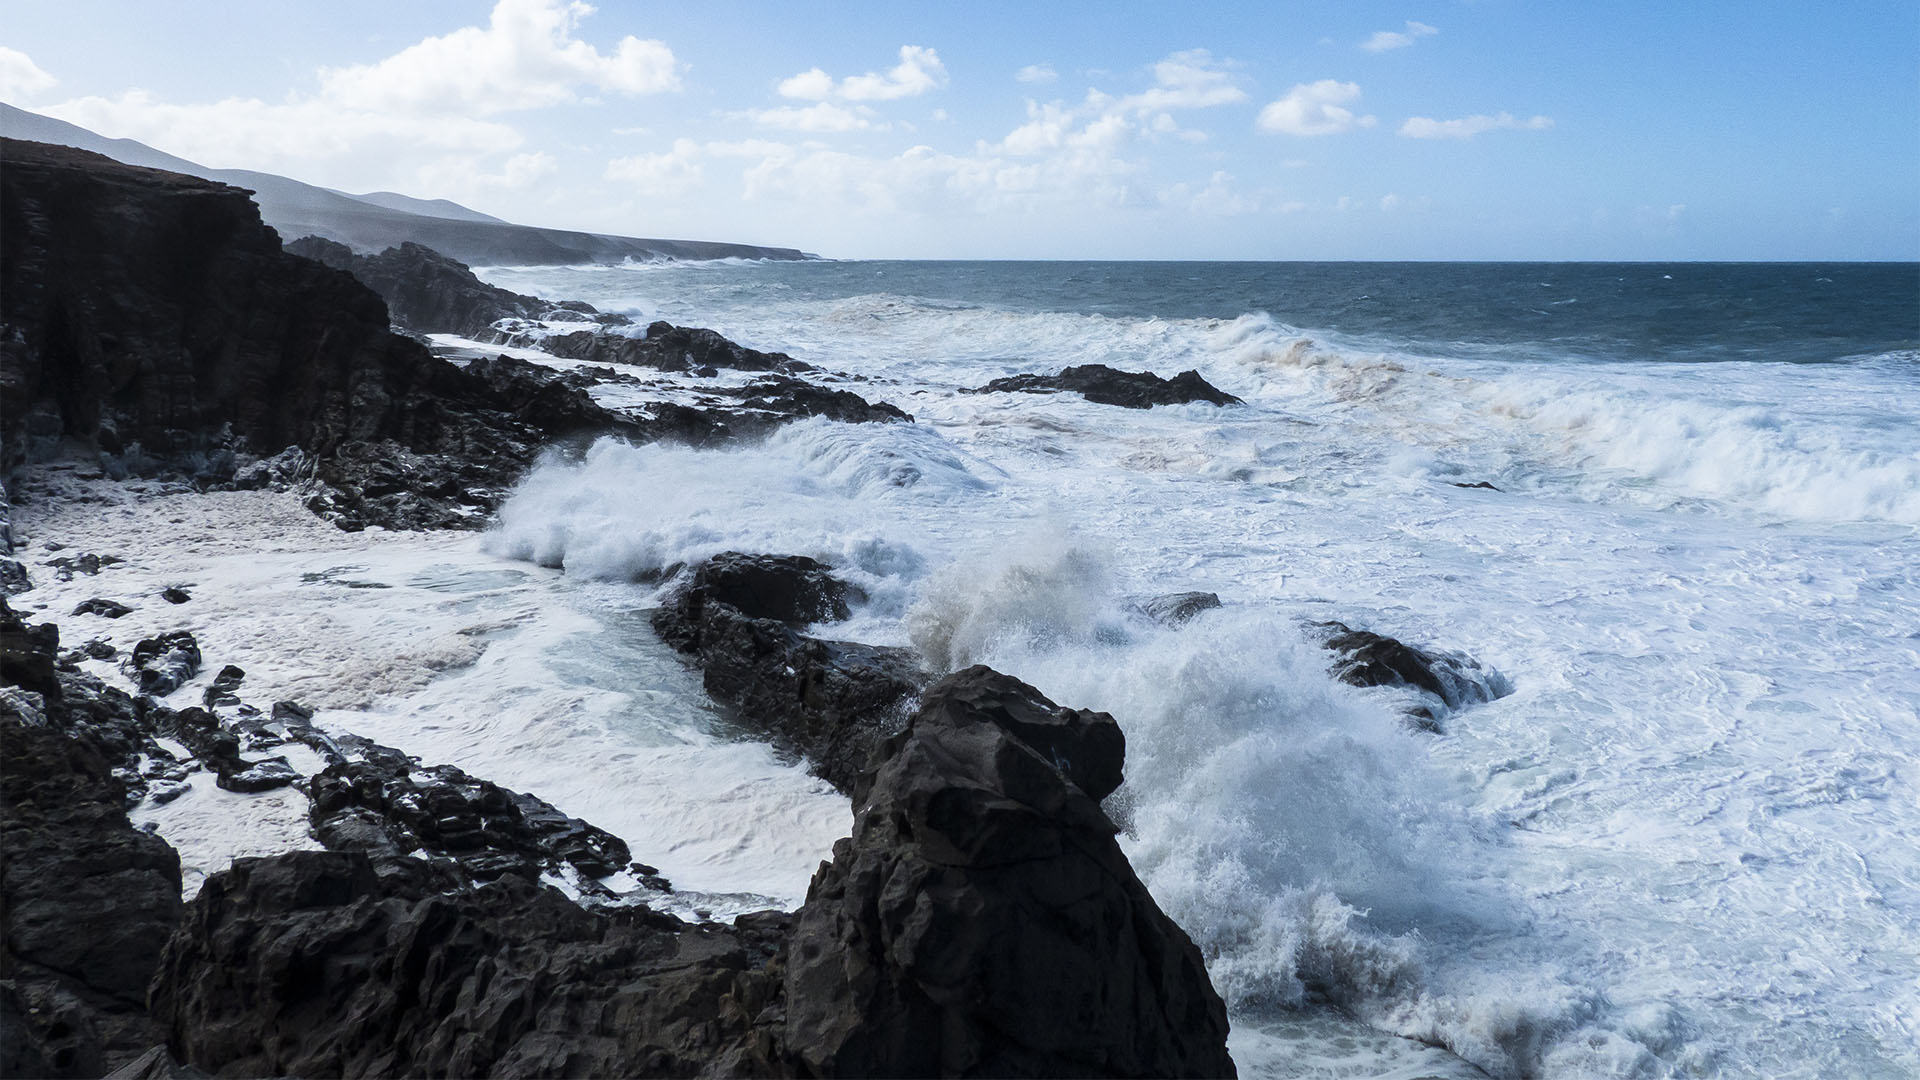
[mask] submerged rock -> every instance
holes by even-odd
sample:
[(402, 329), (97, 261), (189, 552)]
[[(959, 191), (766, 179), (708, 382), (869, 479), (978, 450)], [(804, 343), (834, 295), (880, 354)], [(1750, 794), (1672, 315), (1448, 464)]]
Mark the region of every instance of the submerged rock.
[(1161, 912), (1127, 863), (1098, 799), (1119, 783), (1123, 741), (1110, 716), (1060, 708), (1020, 681), (977, 666), (949, 677), (929, 690), (910, 727), (884, 744), (849, 838), (838, 842), (796, 916), (787, 952), (785, 1037), (788, 1051), (808, 1076), (1233, 1076), (1226, 1011), (1190, 938)]
[(132, 608), (116, 601), (100, 598), (94, 598), (82, 602), (74, 608), (71, 615), (95, 615), (110, 619), (118, 619), (132, 612)]
[(1512, 691), (1505, 677), (1461, 653), (1428, 651), (1367, 630), (1356, 630), (1336, 620), (1314, 624), (1326, 636), (1322, 645), (1336, 656), (1332, 671), (1336, 679), (1356, 687), (1408, 687), (1431, 698), (1426, 704), (1412, 706), (1406, 711), (1417, 728), (1436, 733), (1443, 731), (1439, 721), (1447, 712), (1497, 699)]
[(138, 641), (125, 665), (126, 673), (134, 679), (141, 693), (161, 697), (168, 695), (195, 675), (201, 667), (201, 655), (193, 635), (186, 631), (173, 631)]
[(995, 380), (975, 392), (1026, 392), (1075, 391), (1094, 403), (1143, 409), (1158, 405), (1205, 402), (1221, 406), (1244, 403), (1239, 399), (1214, 387), (1194, 370), (1182, 372), (1171, 379), (1163, 379), (1151, 373), (1124, 372), (1101, 364), (1070, 366), (1053, 377), (1026, 374)]
[(1210, 592), (1191, 591), (1166, 594), (1141, 601), (1134, 608), (1151, 621), (1171, 626), (1184, 624), (1205, 611), (1221, 608), (1221, 602), (1218, 594)]
[(172, 604), (183, 604), (190, 601), (191, 596), (185, 589), (177, 587), (169, 587), (160, 593), (161, 598)]

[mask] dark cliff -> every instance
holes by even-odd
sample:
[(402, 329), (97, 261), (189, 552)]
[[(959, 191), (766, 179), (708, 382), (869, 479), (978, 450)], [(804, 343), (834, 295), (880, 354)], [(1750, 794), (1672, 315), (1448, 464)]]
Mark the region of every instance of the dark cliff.
[(230, 432), (256, 454), (271, 454), (294, 444), (322, 453), (347, 440), (377, 438), (405, 427), (397, 403), (446, 375), (418, 345), (389, 333), (387, 312), (379, 298), (344, 273), (286, 255), (244, 190), (179, 174), (136, 168), (70, 148), (6, 140), (0, 146), (0, 403), (5, 432), (4, 466), (12, 467), (33, 451), (28, 441), (64, 436), (94, 441), (111, 453), (136, 443), (153, 454), (208, 448)]

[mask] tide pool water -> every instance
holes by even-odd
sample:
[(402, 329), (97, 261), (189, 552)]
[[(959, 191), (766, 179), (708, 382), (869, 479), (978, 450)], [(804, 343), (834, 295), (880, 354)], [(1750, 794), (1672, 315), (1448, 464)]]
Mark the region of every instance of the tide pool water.
[[(1436, 1045), (1495, 1075), (1910, 1076), (1920, 1067), (1920, 273), (1912, 265), (1580, 266), (809, 263), (483, 270), (497, 285), (719, 331), (854, 377), (846, 387), (914, 413), (915, 425), (792, 424), (758, 445), (714, 450), (608, 444), (530, 475), (483, 543), (493, 557), (554, 568), (591, 596), (653, 601), (635, 575), (728, 549), (806, 554), (831, 562), (872, 597), (834, 636), (919, 646), (935, 665), (993, 664), (1066, 704), (1112, 711), (1128, 735), (1128, 782), (1110, 801), (1134, 864), (1162, 905), (1195, 937), (1232, 1009), (1246, 1072), (1422, 1073)], [(1512, 695), (1450, 715), (1440, 737), (1408, 731), (1392, 693), (1334, 684), (1305, 624), (1328, 618), (1475, 657), (1512, 683)], [(1124, 410), (1061, 395), (967, 393), (993, 378), (1080, 363), (1203, 376), (1248, 404)], [(1130, 601), (1187, 588), (1218, 592), (1225, 606), (1173, 630), (1134, 618)], [(1349, 1023), (1412, 1041), (1354, 1039)]]

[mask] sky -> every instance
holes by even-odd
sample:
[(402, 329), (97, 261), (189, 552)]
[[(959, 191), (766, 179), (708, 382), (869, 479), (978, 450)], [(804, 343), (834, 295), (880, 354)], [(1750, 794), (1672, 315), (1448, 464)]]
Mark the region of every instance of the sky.
[(620, 234), (772, 244), (846, 258), (1851, 260), (1920, 258), (1920, 6), (1909, 0), (1832, 3), (1440, 0), (1436, 2), (1094, 3), (582, 3), (563, 0), (187, 3), (5, 0), (0, 27), (0, 100), (216, 167), (256, 168), (339, 189), (448, 198), (515, 222)]

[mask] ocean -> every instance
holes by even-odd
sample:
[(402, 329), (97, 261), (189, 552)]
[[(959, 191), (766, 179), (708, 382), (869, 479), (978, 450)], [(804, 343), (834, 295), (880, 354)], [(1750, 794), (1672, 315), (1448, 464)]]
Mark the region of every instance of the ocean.
[[(1442, 1046), (1495, 1075), (1908, 1076), (1920, 1068), (1920, 269), (1910, 264), (1332, 264), (823, 262), (482, 270), (495, 285), (719, 331), (855, 377), (852, 389), (915, 413), (913, 427), (801, 423), (750, 449), (601, 448), (579, 464), (550, 464), (506, 507), (494, 549), (608, 581), (729, 548), (810, 554), (844, 567), (873, 597), (844, 636), (919, 646), (939, 664), (992, 663), (1068, 704), (1112, 711), (1129, 736), (1128, 784), (1116, 797), (1129, 854), (1159, 901), (1199, 942), (1234, 1013), (1244, 1067), (1288, 1072), (1303, 1039), (1330, 1074), (1435, 1069), (1418, 1045)], [(1511, 680), (1512, 695), (1449, 716), (1439, 738), (1407, 731), (1386, 694), (1335, 685), (1303, 624), (1327, 618), (1467, 654)], [(1122, 410), (1064, 395), (967, 394), (992, 378), (1083, 363), (1204, 376), (1248, 404)], [(1129, 599), (1188, 588), (1218, 592), (1225, 607), (1174, 631), (1126, 619)], [(1348, 1058), (1305, 1018), (1319, 1010), (1413, 1041), (1405, 1056), (1366, 1042)]]
[[(792, 424), (758, 444), (706, 450), (610, 443), (535, 468), (484, 536), (343, 534), (262, 492), (207, 495), (152, 557), (169, 574), (224, 582), (208, 654), (247, 667), (250, 688), (319, 705), (320, 720), (539, 795), (620, 835), (676, 882), (685, 915), (794, 904), (849, 819), (845, 799), (755, 742), (739, 740), (644, 617), (659, 595), (640, 575), (730, 549), (814, 555), (869, 596), (829, 637), (917, 647), (937, 667), (990, 663), (1067, 705), (1111, 711), (1127, 734), (1127, 782), (1108, 802), (1128, 856), (1160, 904), (1195, 938), (1231, 1011), (1244, 1076), (1914, 1076), (1920, 1060), (1920, 266), (1890, 265), (819, 262), (479, 269), (494, 285), (720, 332), (845, 375), (838, 385), (913, 413), (913, 425)], [(1398, 692), (1334, 682), (1312, 624), (1330, 619), (1478, 660), (1512, 693), (1441, 717), (1442, 735), (1411, 730)], [(301, 810), (207, 792), (136, 812), (181, 849), (192, 887), (234, 855), (306, 842)], [(1203, 377), (1246, 403), (1121, 409), (1062, 394), (972, 393), (994, 378), (1084, 363)], [(155, 529), (131, 508), (76, 510), (68, 531), (137, 556)], [(1175, 628), (1140, 619), (1131, 604), (1184, 589), (1217, 592), (1223, 605)], [(645, 392), (612, 382), (592, 391), (614, 405)]]

